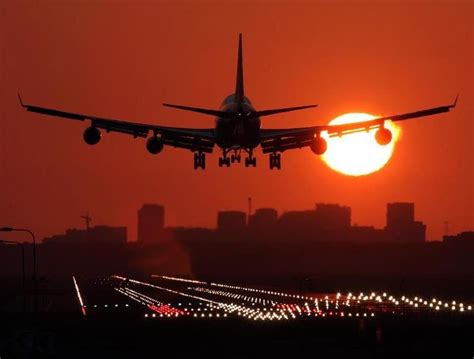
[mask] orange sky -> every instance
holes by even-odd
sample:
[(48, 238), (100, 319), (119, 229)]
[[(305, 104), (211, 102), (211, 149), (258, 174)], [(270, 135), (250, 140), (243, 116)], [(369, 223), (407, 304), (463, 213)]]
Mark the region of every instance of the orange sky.
[[(89, 209), (95, 224), (128, 225), (130, 239), (136, 239), (136, 211), (145, 201), (165, 204), (167, 225), (215, 226), (217, 209), (246, 209), (248, 195), (254, 198), (254, 207), (271, 206), (280, 210), (313, 208), (315, 202), (335, 202), (351, 206), (353, 223), (382, 227), (385, 222), (385, 203), (395, 201), (415, 201), (417, 218), (428, 224), (428, 239), (439, 239), (444, 231), (444, 221), (449, 221), (451, 233), (474, 228), (473, 120), (473, 45), (474, 3), (469, 2), (273, 2), (151, 2), (128, 1), (26, 2), (9, 0), (0, 2), (0, 224), (32, 228), (39, 237), (62, 232), (65, 228), (84, 226), (79, 216)], [(268, 171), (268, 159), (257, 151), (258, 168), (218, 168), (218, 151), (208, 158), (207, 171), (193, 171), (191, 152), (167, 147), (158, 157), (146, 153), (144, 140), (117, 134), (106, 135), (98, 146), (90, 147), (81, 141), (85, 124), (27, 113), (18, 105), (17, 90), (30, 103), (101, 116), (178, 126), (213, 127), (214, 118), (161, 107), (162, 102), (217, 108), (223, 98), (234, 90), (237, 33), (244, 33), (245, 88), (257, 109), (319, 103), (316, 109), (263, 118), (264, 127), (306, 126), (326, 123), (345, 112), (365, 112), (385, 115), (450, 103), (459, 91), (459, 105), (452, 113), (402, 123), (402, 136), (388, 165), (376, 174), (355, 178), (332, 171), (307, 148), (284, 153), (282, 171)]]

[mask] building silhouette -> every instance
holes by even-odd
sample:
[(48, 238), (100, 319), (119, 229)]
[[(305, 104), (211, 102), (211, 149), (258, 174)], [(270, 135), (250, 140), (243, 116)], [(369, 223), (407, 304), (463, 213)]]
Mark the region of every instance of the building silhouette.
[(138, 242), (144, 244), (150, 244), (157, 243), (164, 235), (164, 207), (160, 205), (156, 204), (144, 204), (141, 209), (138, 210)]
[(333, 204), (317, 203), (315, 209), (315, 213), (318, 224), (325, 231), (331, 231), (335, 230), (338, 231), (342, 229), (347, 230), (351, 225), (351, 208), (337, 204)]
[(43, 243), (48, 244), (85, 245), (103, 244), (108, 245), (123, 245), (127, 243), (127, 227), (115, 227), (102, 225), (98, 225), (87, 229), (67, 229), (65, 234), (55, 235), (43, 239)]
[(278, 219), (278, 213), (276, 209), (270, 208), (261, 208), (256, 210), (254, 214), (250, 215), (249, 222), (248, 226), (250, 231), (258, 233), (264, 232), (270, 230), (276, 226)]
[(246, 221), (247, 217), (245, 213), (240, 211), (219, 211), (217, 218), (217, 231), (220, 236), (230, 239), (236, 239), (240, 237), (245, 231), (247, 227)]
[(315, 210), (303, 210), (301, 211), (289, 211), (285, 212), (278, 218), (278, 222), (276, 236), (282, 239), (301, 239), (310, 237), (314, 239), (317, 227), (316, 214)]
[(474, 244), (474, 231), (464, 231), (466, 232), (462, 232), (455, 235), (447, 235), (443, 236), (443, 242), (447, 243), (456, 244), (466, 244), (464, 243)]
[(385, 230), (389, 240), (396, 242), (421, 243), (425, 241), (426, 233), (426, 226), (421, 222), (415, 221), (415, 217), (414, 212), (415, 212), (414, 203), (406, 203), (402, 202), (400, 203), (388, 203), (387, 208), (386, 217), (387, 217)]

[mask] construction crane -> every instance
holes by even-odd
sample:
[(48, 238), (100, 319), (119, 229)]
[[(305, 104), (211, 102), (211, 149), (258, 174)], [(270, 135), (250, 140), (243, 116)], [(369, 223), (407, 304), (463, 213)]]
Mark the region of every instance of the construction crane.
[(81, 218), (85, 220), (86, 225), (86, 229), (89, 230), (90, 228), (90, 223), (92, 222), (92, 218), (89, 216), (89, 212), (88, 210), (86, 214), (81, 216)]

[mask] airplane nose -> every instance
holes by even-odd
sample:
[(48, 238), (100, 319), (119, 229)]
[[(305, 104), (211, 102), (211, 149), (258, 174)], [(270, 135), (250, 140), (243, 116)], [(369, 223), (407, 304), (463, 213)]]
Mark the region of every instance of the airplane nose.
[(234, 136), (235, 138), (239, 138), (243, 136), (245, 131), (244, 132), (244, 127), (242, 123), (237, 123), (234, 129)]

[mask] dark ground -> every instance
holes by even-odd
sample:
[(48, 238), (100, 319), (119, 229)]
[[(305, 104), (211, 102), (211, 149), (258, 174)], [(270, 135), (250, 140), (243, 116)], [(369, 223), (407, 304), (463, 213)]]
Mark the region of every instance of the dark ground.
[[(339, 358), (399, 358), (422, 357), (472, 358), (474, 354), (474, 315), (461, 316), (448, 314), (430, 315), (423, 313), (409, 313), (403, 316), (381, 315), (374, 318), (345, 318), (333, 317), (301, 319), (293, 321), (275, 322), (245, 321), (238, 318), (216, 319), (195, 319), (186, 317), (174, 319), (144, 318), (142, 306), (132, 305), (128, 311), (89, 311), (85, 317), (80, 312), (71, 278), (64, 281), (49, 281), (49, 295), (41, 297), (40, 306), (43, 311), (34, 317), (30, 311), (24, 314), (17, 310), (4, 310), (13, 306), (4, 304), (0, 316), (0, 358), (140, 358), (145, 357), (168, 358), (260, 358), (279, 357), (298, 358), (302, 357)], [(96, 293), (95, 301), (100, 302), (107, 298), (108, 292)], [(27, 300), (27, 307), (31, 304), (31, 300)], [(84, 286), (85, 297), (88, 288)], [(3, 294), (13, 291), (4, 290)]]
[[(277, 323), (251, 323), (233, 319), (224, 321), (180, 319), (168, 320), (146, 320), (135, 316), (115, 318), (97, 317), (84, 318), (78, 314), (50, 315), (46, 318), (41, 318), (37, 326), (19, 321), (14, 317), (2, 317), (1, 344), (1, 359), (30, 357), (47, 358), (134, 358), (152, 355), (159, 358), (194, 358), (198, 357), (225, 358), (298, 357), (346, 358), (375, 358), (437, 357), (441, 355), (452, 358), (473, 357), (473, 319), (455, 322), (442, 318), (430, 319), (424, 318), (381, 318), (363, 322), (359, 319), (335, 318), (321, 318), (305, 321)], [(35, 339), (38, 352), (34, 357), (29, 346)]]

